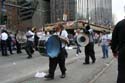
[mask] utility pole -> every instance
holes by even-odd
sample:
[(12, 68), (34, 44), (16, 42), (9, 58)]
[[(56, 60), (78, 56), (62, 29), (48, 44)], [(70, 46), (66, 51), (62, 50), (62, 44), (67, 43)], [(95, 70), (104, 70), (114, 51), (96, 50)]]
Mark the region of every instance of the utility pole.
[(4, 7), (5, 0), (1, 0), (0, 4), (1, 2), (1, 11), (0, 9), (1, 13), (0, 17), (1, 21), (0, 19), (0, 24), (2, 24), (3, 18), (3, 16), (5, 8), (4, 9), (5, 5)]
[(87, 19), (89, 25), (89, 4), (88, 0), (87, 1)]
[(97, 24), (97, 18), (96, 11), (97, 13), (96, 4), (96, 0), (95, 1), (95, 24)]
[(67, 5), (66, 0), (64, 0), (64, 10), (63, 17), (63, 21), (67, 21), (67, 8), (66, 10)]
[(125, 18), (125, 4), (124, 6), (124, 20)]
[(1, 4), (0, 9), (0, 13), (1, 11), (0, 16), (0, 25), (2, 22), (2, 0), (0, 3)]
[(75, 12), (76, 10), (75, 17), (75, 28), (78, 28), (78, 0), (75, 0)]

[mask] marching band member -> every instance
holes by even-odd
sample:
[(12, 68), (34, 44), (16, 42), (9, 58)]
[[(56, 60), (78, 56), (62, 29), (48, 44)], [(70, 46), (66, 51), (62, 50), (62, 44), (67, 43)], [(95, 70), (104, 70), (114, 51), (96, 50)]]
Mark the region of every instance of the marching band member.
[(93, 39), (94, 36), (93, 31), (94, 30), (90, 29), (90, 25), (87, 25), (84, 31), (83, 32), (88, 35), (89, 39), (89, 45), (88, 43), (85, 47), (85, 62), (82, 64), (89, 64), (89, 57), (91, 57), (92, 61), (92, 63), (95, 63), (96, 58), (95, 57), (94, 44), (94, 37)]
[(31, 31), (28, 27), (27, 29), (26, 38), (27, 36), (26, 48), (25, 49), (28, 55), (27, 59), (28, 57), (28, 59), (32, 58), (32, 54), (34, 53), (33, 46), (34, 39), (34, 35), (33, 31)]
[(6, 30), (2, 30), (0, 37), (1, 41), (1, 46), (2, 56), (7, 56), (8, 55), (7, 52), (7, 43), (8, 35)]
[(54, 79), (54, 73), (58, 63), (62, 74), (60, 77), (63, 78), (65, 78), (66, 74), (65, 60), (67, 56), (67, 53), (65, 47), (67, 42), (68, 44), (69, 42), (68, 37), (68, 33), (67, 32), (64, 28), (62, 24), (58, 24), (56, 28), (56, 32), (53, 34), (58, 35), (59, 39), (60, 37), (61, 43), (61, 48), (60, 52), (57, 57), (53, 58), (49, 57), (49, 74), (45, 76), (45, 78), (50, 79)]
[(37, 52), (38, 50), (39, 37), (38, 37), (36, 28), (33, 28), (32, 30), (34, 33), (34, 47)]

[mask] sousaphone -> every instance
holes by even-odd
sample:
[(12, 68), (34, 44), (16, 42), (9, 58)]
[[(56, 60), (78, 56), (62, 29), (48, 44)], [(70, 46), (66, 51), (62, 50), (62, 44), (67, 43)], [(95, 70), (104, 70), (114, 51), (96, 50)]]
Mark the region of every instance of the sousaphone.
[(89, 39), (87, 35), (82, 33), (83, 34), (79, 34), (76, 39), (77, 43), (81, 46), (85, 46), (89, 43)]

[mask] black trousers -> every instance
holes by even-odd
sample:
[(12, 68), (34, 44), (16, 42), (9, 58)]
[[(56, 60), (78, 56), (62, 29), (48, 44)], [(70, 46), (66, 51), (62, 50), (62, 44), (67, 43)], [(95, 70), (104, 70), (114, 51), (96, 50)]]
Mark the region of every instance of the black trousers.
[(66, 69), (65, 64), (65, 60), (66, 56), (64, 52), (63, 53), (63, 49), (60, 54), (59, 53), (58, 57), (54, 58), (49, 58), (49, 74), (52, 76), (54, 76), (54, 73), (57, 66), (58, 63), (62, 74), (65, 74)]
[(38, 41), (34, 41), (34, 45), (36, 52), (38, 49)]
[(118, 72), (117, 83), (125, 83), (125, 46), (123, 47), (121, 47), (119, 51), (118, 62)]
[(21, 53), (21, 44), (17, 41), (16, 41), (17, 53)]
[(94, 44), (95, 43), (90, 43), (86, 46), (85, 47), (85, 63), (89, 63), (89, 57), (91, 57), (92, 61), (95, 61), (96, 58), (95, 57)]
[(33, 42), (31, 41), (27, 41), (25, 49), (27, 54), (28, 54), (28, 57), (32, 57), (33, 52), (34, 54), (33, 46)]
[(12, 49), (11, 41), (7, 41), (7, 46), (10, 52), (10, 54), (13, 54)]
[(80, 45), (77, 44), (76, 54), (82, 53), (81, 52)]
[(5, 40), (1, 40), (1, 46), (2, 56), (7, 56), (7, 41)]

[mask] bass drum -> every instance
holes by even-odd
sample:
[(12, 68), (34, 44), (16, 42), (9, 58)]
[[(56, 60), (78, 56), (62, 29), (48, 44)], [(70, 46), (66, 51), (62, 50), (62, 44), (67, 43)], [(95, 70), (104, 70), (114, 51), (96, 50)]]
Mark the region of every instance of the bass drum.
[(46, 51), (45, 43), (46, 41), (44, 40), (40, 40), (39, 42), (38, 49), (39, 53), (43, 56), (47, 56)]
[(60, 39), (57, 35), (54, 35), (50, 36), (45, 44), (46, 50), (47, 55), (52, 58), (54, 58), (58, 56), (61, 50), (61, 43)]
[(43, 56), (47, 56), (46, 49), (46, 45), (45, 45), (47, 41), (50, 36), (51, 35), (45, 35), (41, 37), (40, 38), (38, 48), (41, 55)]

